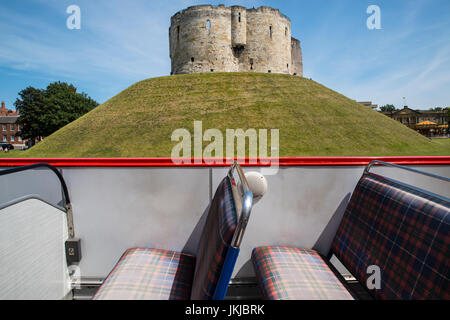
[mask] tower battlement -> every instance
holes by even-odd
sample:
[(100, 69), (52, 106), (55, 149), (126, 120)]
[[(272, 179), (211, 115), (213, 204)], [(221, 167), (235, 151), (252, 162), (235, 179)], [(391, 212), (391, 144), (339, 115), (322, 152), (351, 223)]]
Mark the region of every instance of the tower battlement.
[(169, 32), (170, 44), (170, 54), (172, 65), (172, 74), (208, 72), (257, 72), (290, 74), (299, 76), (303, 76), (302, 55), (300, 41), (291, 37), (291, 20), (277, 9), (265, 6), (250, 9), (240, 6), (227, 7), (223, 5), (216, 6), (210, 5), (200, 5), (186, 8), (172, 16)]

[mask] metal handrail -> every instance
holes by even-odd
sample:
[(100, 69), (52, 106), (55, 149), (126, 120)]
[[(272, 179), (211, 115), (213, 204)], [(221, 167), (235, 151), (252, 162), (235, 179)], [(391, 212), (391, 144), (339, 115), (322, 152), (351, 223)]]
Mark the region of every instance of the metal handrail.
[(408, 171), (423, 175), (433, 178), (441, 180), (446, 182), (450, 182), (450, 178), (445, 177), (434, 174), (427, 172), (411, 168), (399, 165), (386, 162), (377, 160), (373, 161), (367, 165), (364, 171), (365, 174), (368, 174), (370, 170), (375, 164), (382, 165), (389, 167), (392, 167), (405, 170)]
[(61, 173), (53, 166), (49, 164), (45, 163), (38, 163), (31, 165), (13, 168), (5, 169), (0, 171), (0, 176), (3, 176), (16, 173), (38, 168), (45, 168), (49, 169), (54, 173), (55, 173), (59, 180), (63, 191), (63, 197), (64, 207), (66, 211), (68, 223), (68, 230), (70, 239), (75, 237), (73, 222), (72, 204), (71, 206), (70, 198), (67, 186), (63, 177)]
[[(230, 180), (236, 209), (239, 215), (239, 220), (231, 244), (235, 248), (239, 248), (242, 242), (243, 236), (250, 217), (251, 212), (253, 203), (253, 194), (250, 190), (248, 182), (242, 169), (236, 160), (231, 167), (229, 171), (228, 176)], [(236, 169), (243, 189), (243, 193), (241, 196), (237, 188), (233, 174)]]

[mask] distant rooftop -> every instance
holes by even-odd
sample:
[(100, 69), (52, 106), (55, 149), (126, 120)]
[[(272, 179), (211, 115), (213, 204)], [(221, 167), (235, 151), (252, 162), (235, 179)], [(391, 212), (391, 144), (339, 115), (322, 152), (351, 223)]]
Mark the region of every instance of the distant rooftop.
[(5, 103), (3, 100), (1, 103), (0, 114), (0, 116), (16, 116), (18, 115), (17, 111), (11, 110), (6, 108)]
[(377, 109), (378, 107), (378, 105), (371, 104), (373, 103), (370, 101), (365, 101), (363, 102), (358, 102), (358, 103), (363, 105), (367, 107), (369, 107), (373, 109)]
[(0, 124), (12, 124), (16, 123), (16, 122), (18, 118), (17, 114), (16, 116), (0, 116)]

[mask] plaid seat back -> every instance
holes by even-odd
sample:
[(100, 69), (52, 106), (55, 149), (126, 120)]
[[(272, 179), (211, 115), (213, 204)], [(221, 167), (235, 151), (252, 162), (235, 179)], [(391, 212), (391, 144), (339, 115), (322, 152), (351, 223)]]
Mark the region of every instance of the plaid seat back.
[(375, 275), (373, 267), (368, 270), (368, 266), (378, 266), (381, 274), (381, 288), (368, 291), (377, 299), (450, 299), (449, 284), (450, 204), (449, 200), (388, 179), (374, 174), (365, 174), (359, 182), (347, 208), (332, 245), (332, 251), (360, 283), (365, 286), (369, 277), (369, 283), (376, 284), (371, 276)]
[(218, 188), (210, 206), (207, 219), (200, 239), (199, 247), (197, 253), (197, 259), (191, 296), (191, 300), (212, 300), (224, 265), (228, 249), (231, 245), (232, 238), (233, 238), (237, 223), (237, 214), (235, 209), (230, 180), (227, 176), (221, 183)]

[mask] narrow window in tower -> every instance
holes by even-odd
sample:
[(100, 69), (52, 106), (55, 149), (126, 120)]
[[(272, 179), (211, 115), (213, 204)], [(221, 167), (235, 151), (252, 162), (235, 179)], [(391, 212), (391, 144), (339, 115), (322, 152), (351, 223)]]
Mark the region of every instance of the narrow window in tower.
[(270, 39), (274, 38), (273, 37), (273, 30), (271, 25), (269, 29), (270, 29)]
[(287, 68), (289, 68), (289, 64), (287, 64)]
[(194, 57), (191, 57), (191, 62), (194, 62), (195, 61)]
[(180, 26), (177, 26), (177, 41), (179, 41), (180, 37)]
[(288, 29), (286, 26), (285, 31), (285, 36), (289, 35), (288, 34)]
[(206, 27), (208, 31), (208, 34), (212, 33), (211, 32), (211, 21), (209, 20), (207, 20)]
[(241, 13), (238, 14), (238, 20), (240, 24), (241, 21)]

